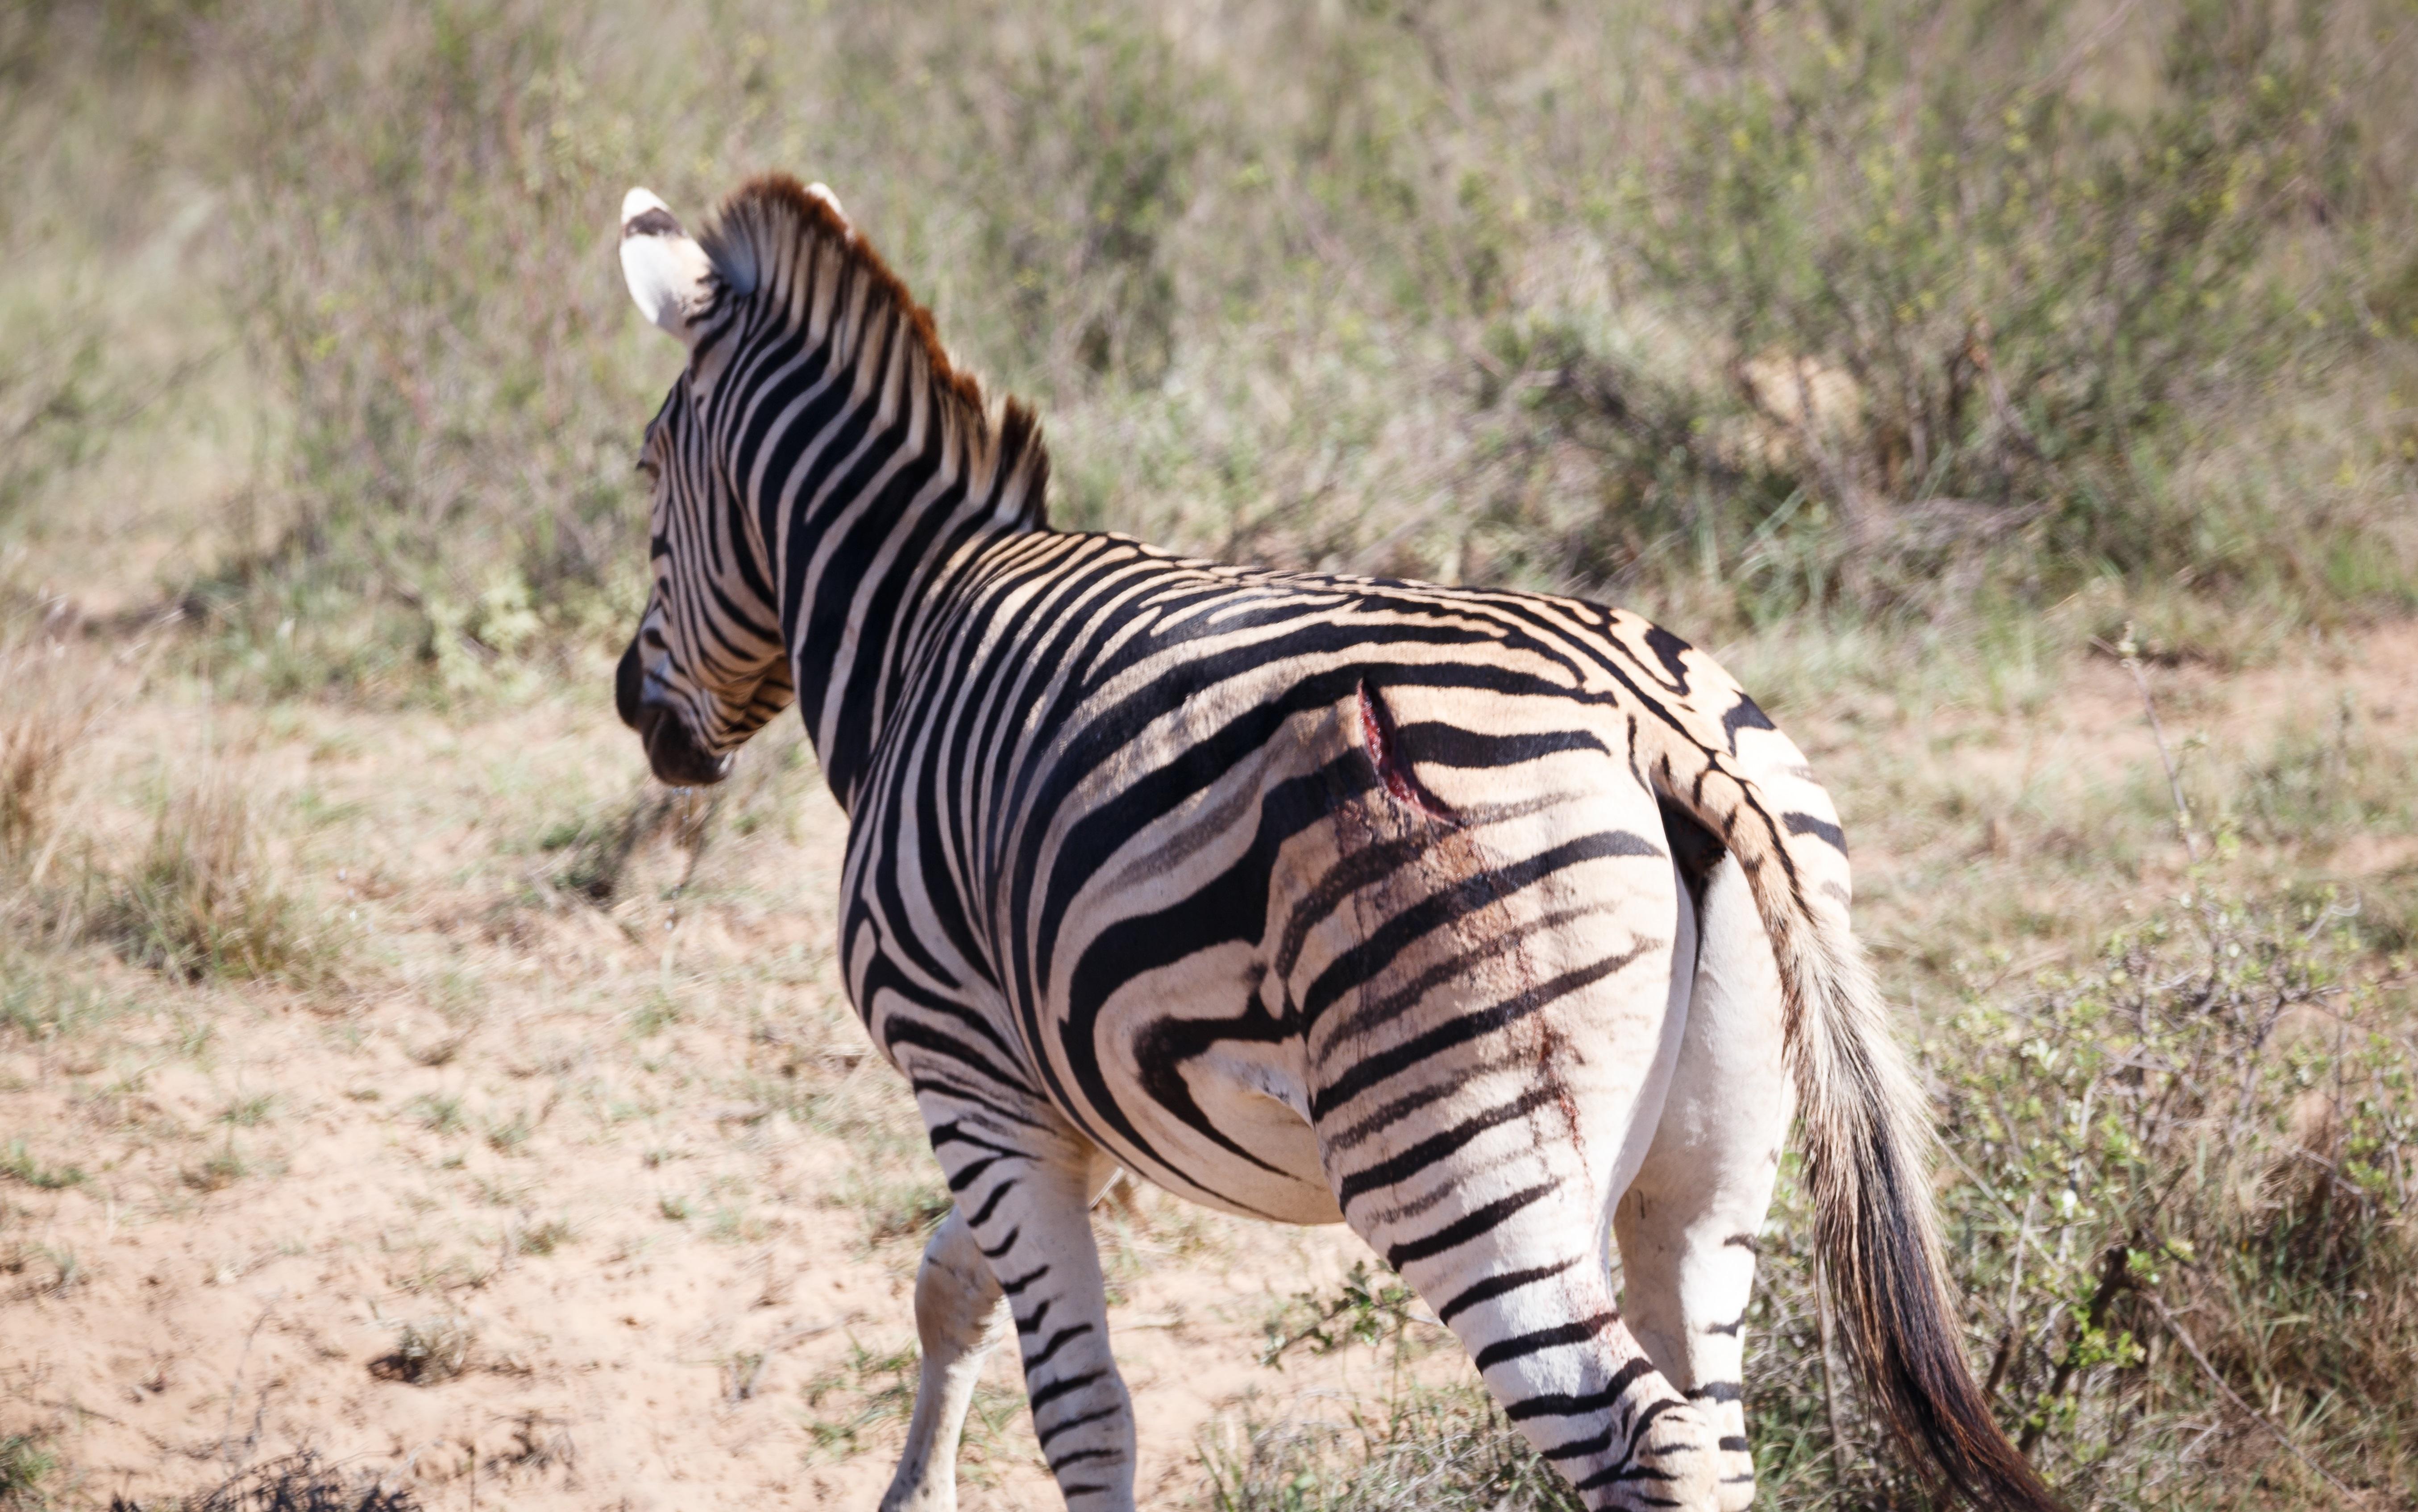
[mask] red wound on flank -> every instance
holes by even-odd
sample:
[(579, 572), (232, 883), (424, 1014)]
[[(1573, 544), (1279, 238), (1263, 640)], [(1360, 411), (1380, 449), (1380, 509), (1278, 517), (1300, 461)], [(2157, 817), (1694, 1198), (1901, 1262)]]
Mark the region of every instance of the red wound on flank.
[(1429, 817), (1450, 823), (1460, 822), (1449, 807), (1424, 787), (1400, 749), (1392, 715), (1375, 690), (1364, 680), (1357, 687), (1361, 727), (1370, 757), (1384, 787), (1396, 801)]

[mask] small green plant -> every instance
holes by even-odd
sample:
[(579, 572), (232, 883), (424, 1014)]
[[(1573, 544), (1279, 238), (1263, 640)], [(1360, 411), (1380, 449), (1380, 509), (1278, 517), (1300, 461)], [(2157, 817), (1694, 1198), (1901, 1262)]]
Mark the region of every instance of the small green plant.
[(673, 1222), (684, 1222), (694, 1215), (694, 1207), (690, 1199), (681, 1194), (666, 1194), (658, 1199), (657, 1211), (661, 1216)]
[(49, 1166), (36, 1159), (23, 1138), (11, 1141), (0, 1154), (0, 1175), (43, 1190), (61, 1190), (82, 1184), (88, 1179), (83, 1169), (70, 1166)]
[(1390, 1342), (1399, 1349), (1409, 1327), (1415, 1322), (1431, 1323), (1413, 1292), (1389, 1272), (1374, 1273), (1367, 1260), (1355, 1261), (1339, 1289), (1330, 1294), (1306, 1290), (1288, 1298), (1263, 1324), (1263, 1343), (1260, 1358), (1263, 1366), (1280, 1366), (1284, 1355), (1303, 1345), (1321, 1356), (1351, 1345), (1374, 1346)]
[(439, 1135), (451, 1135), (463, 1132), (468, 1127), (461, 1097), (427, 1092), (412, 1099), (404, 1108), (425, 1128)]
[(187, 1168), (182, 1173), (182, 1180), (187, 1186), (198, 1192), (212, 1193), (227, 1188), (249, 1173), (251, 1168), (236, 1149), (230, 1134), (229, 1140), (197, 1166)]
[(768, 1357), (764, 1352), (736, 1352), (724, 1358), (722, 1365), (725, 1398), (733, 1404), (750, 1399), (754, 1397)]
[(269, 1121), (277, 1101), (276, 1093), (265, 1093), (232, 1101), (218, 1114), (218, 1121), (231, 1127), (255, 1127)]
[(517, 1254), (540, 1257), (551, 1256), (560, 1247), (572, 1242), (576, 1236), (575, 1229), (566, 1221), (557, 1217), (516, 1227), (513, 1234), (513, 1247)]
[(41, 1485), (58, 1467), (58, 1459), (38, 1438), (24, 1433), (0, 1437), (0, 1505), (32, 1504)]
[(659, 987), (650, 989), (641, 1001), (629, 1015), (629, 1032), (634, 1039), (648, 1039), (681, 1020), (681, 1011), (678, 1001), (667, 992)]
[(522, 1153), (535, 1131), (536, 1124), (528, 1112), (524, 1110), (517, 1113), (509, 1121), (488, 1123), (485, 1132), (485, 1139), (490, 1148), (499, 1153), (509, 1155)]
[(762, 1219), (752, 1216), (740, 1205), (726, 1203), (717, 1206), (711, 1214), (706, 1231), (709, 1238), (715, 1243), (728, 1245), (761, 1242), (772, 1230)]

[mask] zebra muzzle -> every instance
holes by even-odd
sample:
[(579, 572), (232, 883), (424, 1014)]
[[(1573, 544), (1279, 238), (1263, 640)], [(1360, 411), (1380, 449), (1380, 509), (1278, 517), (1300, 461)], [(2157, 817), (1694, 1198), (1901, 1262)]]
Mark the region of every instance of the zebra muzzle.
[(731, 756), (710, 754), (696, 742), (685, 724), (668, 704), (646, 701), (635, 642), (622, 658), (616, 678), (616, 707), (624, 724), (638, 734), (653, 772), (662, 781), (675, 787), (711, 786), (726, 778), (732, 765)]
[(684, 723), (667, 705), (645, 705), (639, 709), (637, 727), (652, 771), (659, 779), (673, 787), (701, 787), (720, 783), (729, 772), (733, 757), (711, 754), (695, 742)]

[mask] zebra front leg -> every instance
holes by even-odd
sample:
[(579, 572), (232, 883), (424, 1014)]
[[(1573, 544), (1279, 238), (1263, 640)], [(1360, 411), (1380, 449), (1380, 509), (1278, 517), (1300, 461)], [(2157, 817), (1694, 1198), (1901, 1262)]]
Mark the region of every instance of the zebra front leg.
[(1653, 1143), (1614, 1215), (1625, 1277), (1624, 1309), (1640, 1340), (1662, 1372), (1709, 1417), (1718, 1432), (1721, 1512), (1742, 1512), (1753, 1500), (1754, 1475), (1741, 1397), (1744, 1321), (1755, 1272), (1754, 1238), (1768, 1206), (1793, 1107), (1793, 1087), (1783, 1060), (1780, 986), (1769, 944), (1737, 862), (1725, 858), (1708, 876), (1703, 896), (1702, 941), (1679, 1056)]
[(956, 1464), (962, 1427), (985, 1360), (1006, 1332), (1008, 1310), (1002, 1291), (960, 1211), (954, 1207), (927, 1245), (917, 1276), (914, 1310), (923, 1359), (907, 1444), (893, 1481), (880, 1504), (881, 1512), (952, 1512), (956, 1505)]
[(1130, 1398), (1110, 1353), (1105, 1285), (1088, 1212), (1115, 1172), (1115, 1163), (1049, 1112), (1035, 1107), (1033, 1122), (1011, 1129), (996, 1119), (956, 1116), (927, 1100), (927, 1127), (976, 1248), (1004, 1299), (1015, 1327), (1036, 1437), (1066, 1504), (1077, 1512), (1122, 1512), (1134, 1506), (1136, 1431)]

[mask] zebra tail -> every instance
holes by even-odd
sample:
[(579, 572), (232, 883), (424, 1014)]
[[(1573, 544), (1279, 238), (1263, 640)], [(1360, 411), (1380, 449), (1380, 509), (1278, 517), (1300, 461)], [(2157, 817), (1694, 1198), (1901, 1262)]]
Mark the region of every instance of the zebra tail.
[(1775, 952), (1783, 987), (1786, 1050), (1798, 1094), (1808, 1178), (1814, 1207), (1814, 1237), (1845, 1344), (1873, 1403), (1903, 1445), (1929, 1457), (1955, 1489), (1979, 1506), (2009, 1512), (2060, 1512), (2061, 1505), (1999, 1427), (1964, 1356), (1930, 1195), (1926, 1104), (1890, 1033), (1885, 1006), (1848, 925), (1843, 886), (1834, 896), (1812, 884), (1828, 871), (1844, 878), (1844, 855), (1813, 850), (1821, 842), (1779, 822), (1776, 809), (1753, 779), (1721, 762), (1695, 783), (1675, 783), (1665, 795), (1721, 837), (1740, 862)]

